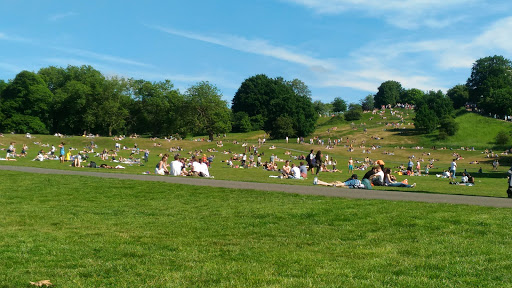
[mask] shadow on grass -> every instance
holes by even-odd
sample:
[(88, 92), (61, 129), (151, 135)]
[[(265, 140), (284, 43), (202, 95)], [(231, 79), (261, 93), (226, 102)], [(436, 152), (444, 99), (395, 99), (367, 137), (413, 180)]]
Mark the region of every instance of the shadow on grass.
[(400, 136), (414, 136), (421, 135), (422, 133), (422, 132), (412, 128), (408, 128), (404, 129), (389, 129), (389, 131), (394, 132), (396, 133), (393, 135)]
[[(506, 190), (507, 189), (503, 189), (503, 196), (495, 196), (485, 195), (471, 194), (470, 192), (472, 191), (467, 191), (468, 193), (453, 193), (453, 190), (450, 194), (439, 192), (433, 191), (419, 190), (417, 186), (416, 189), (412, 190), (408, 188), (404, 188), (380, 189), (376, 189), (374, 190), (383, 191), (401, 192), (412, 193), (421, 193), (426, 194), (445, 195), (463, 196), (474, 197), (496, 198), (504, 198), (509, 199)], [(470, 189), (473, 189), (479, 187), (476, 185), (474, 186), (469, 186), (466, 188)], [(456, 185), (451, 185), (447, 183), (447, 185), (451, 186), (455, 186)]]
[[(489, 172), (479, 173), (477, 171), (473, 171), (469, 170), (470, 171), (466, 171), (471, 175), (476, 178), (484, 178), (499, 179), (503, 179), (507, 177), (506, 173), (505, 173), (501, 171), (493, 171)], [(440, 170), (431, 170), (429, 173), (430, 176), (434, 176), (434, 178), (436, 174), (441, 174), (444, 172)], [(463, 171), (457, 171), (456, 176), (458, 177), (462, 176)], [(474, 170), (478, 170), (479, 166), (474, 168), (476, 169)]]

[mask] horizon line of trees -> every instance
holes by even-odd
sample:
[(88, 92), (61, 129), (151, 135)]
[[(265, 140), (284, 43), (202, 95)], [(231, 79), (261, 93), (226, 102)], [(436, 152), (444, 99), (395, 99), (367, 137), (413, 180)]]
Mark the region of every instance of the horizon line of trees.
[(247, 78), (233, 97), (230, 109), (217, 86), (205, 81), (196, 83), (182, 93), (168, 80), (156, 82), (116, 77), (106, 77), (91, 66), (45, 67), (36, 72), (22, 71), (10, 82), (0, 81), (0, 131), (7, 132), (51, 134), (58, 133), (80, 135), (84, 132), (104, 135), (137, 133), (143, 135), (161, 136), (168, 135), (208, 135), (211, 140), (215, 134), (264, 130), (273, 138), (304, 137), (313, 133), (319, 115), (335, 113), (348, 122), (361, 119), (362, 112), (383, 106), (404, 103), (415, 105), (416, 116), (414, 122), (417, 129), (425, 134), (438, 130), (440, 138), (457, 132), (454, 111), (470, 103), (489, 114), (512, 115), (512, 62), (502, 56), (490, 56), (476, 60), (466, 84), (458, 84), (448, 90), (446, 94), (441, 91), (424, 91), (415, 88), (405, 89), (399, 82), (391, 80), (383, 82), (375, 95), (369, 94), (358, 102), (349, 104), (339, 96), (331, 102), (312, 101), (311, 92), (305, 83), (298, 79), (288, 81), (281, 77), (273, 78), (260, 74)]
[(250, 77), (243, 82), (233, 101), (231, 110), (217, 86), (205, 81), (199, 82), (191, 86), (183, 93), (176, 89), (170, 80), (154, 82), (116, 77), (106, 77), (93, 67), (85, 65), (79, 67), (70, 65), (65, 68), (52, 66), (40, 69), (37, 73), (28, 71), (20, 71), (13, 80), (7, 82), (0, 80), (0, 131), (7, 132), (48, 134), (59, 133), (73, 135), (88, 133), (105, 135), (137, 133), (143, 135), (162, 136), (179, 135), (183, 137), (190, 135), (208, 135), (209, 139), (213, 140), (214, 135), (230, 132), (243, 132), (263, 129), (273, 138), (289, 136), (307, 136), (314, 131), (318, 115), (314, 109), (310, 91), (306, 84), (297, 79), (288, 81), (280, 77), (272, 79), (263, 74)]

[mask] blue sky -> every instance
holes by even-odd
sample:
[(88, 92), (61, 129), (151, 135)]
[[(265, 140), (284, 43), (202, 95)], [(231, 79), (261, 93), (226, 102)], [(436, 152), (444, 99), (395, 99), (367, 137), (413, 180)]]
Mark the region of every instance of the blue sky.
[(301, 0), (143, 1), (24, 1), (0, 0), (0, 80), (12, 79), (22, 70), (36, 71), (46, 66), (91, 65), (107, 76), (116, 75), (154, 81), (169, 79), (182, 91), (196, 82), (206, 80), (218, 86), (226, 100), (230, 101), (242, 82), (247, 78), (257, 74), (302, 80), (310, 87), (313, 99), (328, 102), (339, 96), (349, 102), (357, 102), (369, 94), (374, 94), (381, 83), (387, 80), (397, 80), (406, 88), (417, 88), (423, 90), (444, 90), (465, 82), (470, 75), (472, 65), (477, 59), (498, 54), (512, 60), (512, 1), (456, 0)]

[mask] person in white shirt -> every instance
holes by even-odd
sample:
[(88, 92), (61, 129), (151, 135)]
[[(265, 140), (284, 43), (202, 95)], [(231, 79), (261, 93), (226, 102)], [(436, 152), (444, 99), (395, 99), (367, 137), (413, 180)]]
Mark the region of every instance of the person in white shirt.
[(383, 172), (381, 167), (380, 166), (376, 166), (375, 169), (376, 169), (376, 173), (372, 176), (372, 183), (377, 186), (381, 186), (384, 185), (384, 172)]
[[(14, 148), (14, 146), (15, 142), (11, 142), (7, 150), (6, 156), (6, 160), (10, 160), (11, 156), (13, 158), (17, 157), (16, 156), (15, 146)], [(14, 160), (16, 159), (12, 159)]]
[(180, 176), (182, 171), (183, 165), (181, 161), (179, 159), (179, 155), (175, 155), (174, 157), (174, 161), (171, 162), (170, 167), (171, 165), (171, 170), (170, 174), (173, 176)]
[(201, 168), (200, 164), (197, 160), (196, 155), (192, 156), (192, 162), (191, 169), (192, 175), (196, 175), (197, 176), (201, 172)]
[(288, 178), (295, 179), (300, 179), (301, 176), (299, 175), (301, 174), (300, 171), (299, 167), (298, 167), (294, 164), (292, 164), (291, 173), (290, 177)]
[(456, 159), (453, 159), (452, 164), (451, 162), (450, 172), (453, 180), (454, 179), (456, 178), (456, 170), (457, 166)]
[(199, 176), (204, 177), (210, 177), (210, 176), (207, 164), (200, 159), (200, 171)]

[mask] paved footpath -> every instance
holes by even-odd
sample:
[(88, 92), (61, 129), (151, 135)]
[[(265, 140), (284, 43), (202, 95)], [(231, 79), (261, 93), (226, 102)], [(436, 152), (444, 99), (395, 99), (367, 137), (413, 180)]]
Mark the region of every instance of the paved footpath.
[[(297, 194), (360, 199), (375, 199), (395, 201), (409, 201), (433, 203), (441, 203), (473, 205), (504, 208), (512, 208), (512, 199), (506, 198), (476, 196), (454, 195), (399, 191), (366, 190), (360, 189), (350, 189), (329, 187), (275, 184), (263, 183), (230, 181), (189, 177), (177, 177), (127, 174), (92, 172), (81, 170), (62, 170), (15, 166), (7, 166), (1, 165), (0, 170), (5, 170), (32, 173), (62, 175), (74, 175), (121, 179), (145, 181), (154, 181), (181, 184), (239, 189), (249, 189), (265, 191), (274, 191)], [(506, 188), (498, 187), (504, 189), (503, 193), (506, 194)]]

